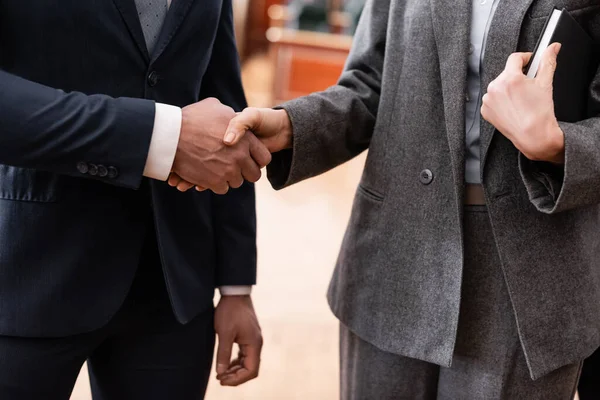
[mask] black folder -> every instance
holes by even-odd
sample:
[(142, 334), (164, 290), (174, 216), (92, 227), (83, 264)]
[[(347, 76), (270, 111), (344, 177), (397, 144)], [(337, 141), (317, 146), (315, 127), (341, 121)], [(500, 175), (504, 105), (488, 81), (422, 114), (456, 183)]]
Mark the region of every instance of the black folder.
[(557, 67), (554, 82), (554, 97), (555, 113), (558, 120), (564, 122), (577, 122), (588, 118), (591, 112), (589, 108), (589, 93), (590, 85), (600, 64), (600, 50), (599, 46), (566, 10), (554, 9), (548, 18), (545, 26), (539, 39), (530, 62), (526, 69), (526, 74), (530, 77), (534, 77), (537, 73), (541, 56), (545, 49), (553, 43), (560, 42), (562, 46), (557, 61)]

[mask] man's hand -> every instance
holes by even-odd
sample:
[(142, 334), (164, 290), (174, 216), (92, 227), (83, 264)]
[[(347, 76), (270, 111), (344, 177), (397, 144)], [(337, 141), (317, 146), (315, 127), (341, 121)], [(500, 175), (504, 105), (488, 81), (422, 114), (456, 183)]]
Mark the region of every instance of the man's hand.
[(483, 95), (483, 104), (481, 110), (482, 117), (489, 122), (508, 139), (513, 143), (515, 147), (529, 159), (535, 161), (546, 161), (560, 164), (564, 163), (564, 135), (555, 116), (553, 98), (553, 83), (557, 62), (557, 56), (560, 50), (560, 44), (555, 43), (545, 50), (537, 76), (533, 79), (528, 79), (522, 71), (531, 58), (532, 53), (516, 53), (511, 55), (502, 74), (489, 85), (487, 94)]
[(234, 146), (244, 137), (247, 130), (255, 134), (268, 149), (272, 153), (278, 152), (292, 147), (292, 129), (291, 122), (287, 113), (285, 110), (275, 110), (267, 108), (247, 108), (230, 121), (227, 131), (224, 138), (224, 143), (230, 146)]
[(248, 135), (236, 146), (225, 146), (222, 141), (222, 137), (235, 113), (231, 108), (225, 106), (215, 99), (211, 98), (183, 108), (182, 113), (182, 125), (180, 138), (173, 166), (173, 174), (169, 181), (172, 185), (175, 178), (182, 182), (182, 186), (187, 187), (186, 181), (205, 188), (210, 189), (219, 194), (224, 194), (231, 188), (239, 188), (245, 180), (255, 183), (261, 176), (260, 169), (268, 164), (271, 159), (270, 153), (254, 135)]
[[(237, 386), (257, 377), (259, 372), (260, 358), (263, 343), (261, 331), (250, 296), (223, 296), (216, 309), (215, 316), (215, 328), (218, 338), (218, 347), (216, 363), (217, 377), (222, 386)], [(239, 345), (239, 353), (236, 359), (232, 361), (232, 353), (234, 342)]]

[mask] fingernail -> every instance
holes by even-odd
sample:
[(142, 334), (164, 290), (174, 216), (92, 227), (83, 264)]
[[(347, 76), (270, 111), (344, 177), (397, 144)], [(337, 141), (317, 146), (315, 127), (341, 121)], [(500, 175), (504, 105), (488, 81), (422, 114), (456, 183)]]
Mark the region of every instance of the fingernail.
[(235, 133), (230, 131), (230, 132), (227, 133), (224, 139), (225, 143), (232, 143), (234, 140), (236, 136), (236, 134)]
[(555, 47), (555, 54), (558, 55), (562, 47), (562, 44), (561, 43), (557, 43), (557, 45)]

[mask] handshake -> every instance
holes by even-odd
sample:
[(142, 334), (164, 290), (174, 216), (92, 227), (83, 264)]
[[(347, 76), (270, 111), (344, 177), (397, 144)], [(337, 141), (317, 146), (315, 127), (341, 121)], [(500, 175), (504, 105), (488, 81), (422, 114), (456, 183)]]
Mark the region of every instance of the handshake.
[[(194, 187), (199, 191), (210, 190), (218, 194), (226, 194), (230, 188), (239, 188), (245, 181), (256, 182), (261, 178), (261, 169), (271, 162), (271, 154), (291, 147), (292, 139), (291, 123), (285, 110), (280, 110), (249, 108), (238, 114), (215, 98), (209, 98), (182, 109), (182, 124), (180, 137), (170, 177), (167, 183), (181, 191), (186, 191)], [(246, 134), (247, 130), (253, 133)]]

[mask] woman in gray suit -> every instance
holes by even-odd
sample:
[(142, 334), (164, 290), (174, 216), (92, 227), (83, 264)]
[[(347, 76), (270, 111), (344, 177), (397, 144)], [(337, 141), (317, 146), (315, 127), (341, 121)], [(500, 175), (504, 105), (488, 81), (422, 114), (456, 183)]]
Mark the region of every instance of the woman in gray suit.
[(277, 190), (324, 172), (369, 149), (369, 154), (329, 293), (329, 304), (341, 323), (341, 391), (343, 399), (573, 399), (582, 361), (600, 345), (600, 157), (600, 73), (590, 85), (590, 118), (575, 124), (556, 120), (551, 89), (560, 45), (554, 44), (546, 50), (537, 78), (529, 79), (522, 72), (554, 6), (565, 7), (593, 38), (600, 42), (600, 7), (596, 0), (368, 0), (359, 24), (352, 51), (337, 86), (284, 104), (278, 109), (248, 109), (232, 121), (224, 140), (232, 144), (248, 130), (257, 134), (275, 155), (268, 171), (271, 183)]

